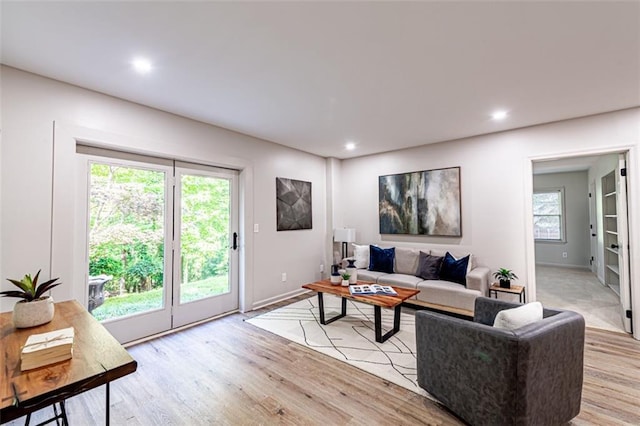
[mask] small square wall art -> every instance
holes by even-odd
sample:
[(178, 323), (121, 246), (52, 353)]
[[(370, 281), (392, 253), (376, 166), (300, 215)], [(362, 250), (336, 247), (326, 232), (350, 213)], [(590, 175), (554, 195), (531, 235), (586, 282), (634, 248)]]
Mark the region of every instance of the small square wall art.
[(311, 182), (297, 180), (285, 178), (276, 178), (277, 212), (277, 231), (312, 229), (312, 209)]

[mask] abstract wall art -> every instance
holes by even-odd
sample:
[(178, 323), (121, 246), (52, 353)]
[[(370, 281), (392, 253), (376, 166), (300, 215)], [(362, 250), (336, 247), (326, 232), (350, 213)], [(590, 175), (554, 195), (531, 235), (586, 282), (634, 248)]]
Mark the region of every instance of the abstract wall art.
[(383, 176), (379, 176), (379, 229), (381, 234), (403, 234), (462, 237), (461, 220), (460, 167), (447, 168)]
[(277, 231), (312, 229), (312, 209), (311, 182), (302, 181), (285, 178), (276, 178), (277, 212)]

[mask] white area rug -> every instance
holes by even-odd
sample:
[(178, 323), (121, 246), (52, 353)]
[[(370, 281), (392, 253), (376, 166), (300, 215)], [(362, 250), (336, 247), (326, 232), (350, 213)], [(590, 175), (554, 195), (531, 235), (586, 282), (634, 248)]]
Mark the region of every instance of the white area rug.
[[(320, 325), (317, 295), (247, 320), (253, 325), (348, 363), (377, 376), (424, 396), (431, 397), (417, 383), (415, 347), (415, 316), (401, 313), (400, 331), (383, 343), (376, 343), (374, 328), (374, 310), (373, 306), (347, 300), (347, 316), (327, 325)], [(329, 319), (340, 313), (340, 298), (324, 294), (325, 318)], [(382, 308), (382, 325), (383, 333), (393, 328), (393, 310)]]

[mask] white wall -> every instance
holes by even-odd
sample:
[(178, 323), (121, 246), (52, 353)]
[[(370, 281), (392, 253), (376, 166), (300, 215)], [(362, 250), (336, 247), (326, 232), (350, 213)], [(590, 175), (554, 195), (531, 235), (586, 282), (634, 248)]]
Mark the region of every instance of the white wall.
[[(0, 150), (0, 169), (2, 220), (0, 227), (0, 271), (3, 282), (0, 288), (7, 289), (6, 277), (18, 277), (42, 268), (44, 277), (49, 275), (50, 265), (53, 122), (66, 129), (89, 129), (96, 134), (111, 135), (119, 141), (127, 141), (127, 148), (135, 151), (208, 164), (241, 168), (249, 178), (247, 184), (252, 195), (246, 202), (244, 240), (249, 258), (245, 304), (247, 309), (298, 291), (301, 284), (320, 278), (319, 265), (325, 263), (327, 230), (325, 159), (319, 157), (240, 134), (6, 67), (1, 67), (3, 144)], [(276, 232), (275, 180), (276, 176), (312, 181), (313, 230)], [(71, 281), (69, 276), (62, 276), (63, 285), (54, 290), (54, 298), (64, 300), (82, 294), (86, 284)], [(1, 298), (0, 310), (10, 310), (15, 300)], [(253, 223), (260, 224), (260, 233), (253, 234)], [(56, 164), (57, 168), (71, 168), (74, 164)], [(281, 272), (288, 274), (288, 282), (281, 282)], [(108, 135), (102, 142), (110, 144)]]
[[(557, 158), (571, 155), (600, 153), (614, 149), (633, 151), (630, 170), (640, 170), (637, 152), (640, 145), (640, 107), (627, 110), (510, 131), (347, 160), (343, 161), (342, 177), (349, 194), (336, 201), (343, 204), (344, 222), (357, 224), (359, 243), (377, 243), (389, 245), (415, 245), (427, 247), (435, 246), (471, 252), (477, 255), (479, 263), (489, 266), (493, 271), (500, 266), (514, 270), (528, 288), (527, 295), (534, 296), (535, 282), (531, 204), (532, 182), (532, 161)], [(419, 236), (402, 236), (380, 235), (378, 229), (378, 176), (382, 175), (447, 167), (461, 166), (462, 223), (463, 238), (442, 238)], [(640, 227), (638, 199), (637, 195), (630, 206), (632, 217), (632, 250), (638, 254)], [(633, 299), (636, 309), (640, 309), (640, 274), (637, 254), (632, 254)], [(638, 189), (638, 173), (630, 177), (631, 185)], [(639, 322), (634, 325), (638, 331)]]
[[(559, 242), (536, 241), (535, 246), (536, 263), (541, 264), (589, 268), (590, 252), (588, 179), (588, 171), (557, 173), (534, 175), (533, 180), (534, 190), (564, 188), (564, 202), (565, 214), (564, 218), (565, 234), (565, 241)], [(563, 258), (563, 253), (567, 253), (567, 257)]]

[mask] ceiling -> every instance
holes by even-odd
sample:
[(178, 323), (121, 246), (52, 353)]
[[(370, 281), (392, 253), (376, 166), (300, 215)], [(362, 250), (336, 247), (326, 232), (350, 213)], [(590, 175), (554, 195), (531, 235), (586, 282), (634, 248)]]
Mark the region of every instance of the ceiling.
[[(520, 2), (170, 2), (1, 2), (1, 62), (7, 65), (326, 157), (347, 158), (640, 106), (640, 2)], [(132, 70), (131, 61), (138, 55), (152, 60), (153, 70), (143, 77)], [(499, 108), (509, 111), (508, 118), (500, 122), (491, 120), (490, 114)], [(348, 140), (357, 144), (352, 152), (343, 147)]]

